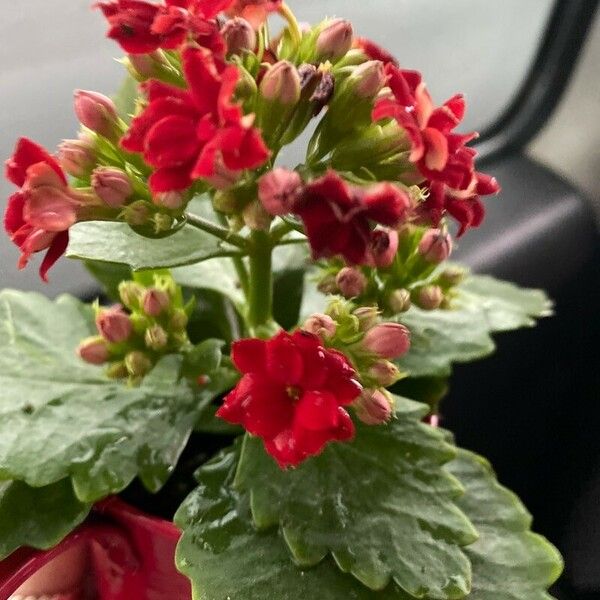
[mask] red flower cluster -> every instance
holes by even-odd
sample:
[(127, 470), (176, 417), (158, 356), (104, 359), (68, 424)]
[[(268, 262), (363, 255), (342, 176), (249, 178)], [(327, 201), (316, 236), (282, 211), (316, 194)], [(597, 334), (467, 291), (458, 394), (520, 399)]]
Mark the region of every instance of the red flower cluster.
[(183, 69), (189, 88), (185, 90), (156, 81), (151, 81), (144, 85), (149, 103), (142, 113), (133, 120), (130, 128), (121, 141), (122, 147), (129, 151), (143, 153), (145, 161), (156, 169), (148, 181), (154, 193), (185, 189), (190, 186), (194, 179), (214, 177), (224, 167), (232, 172), (259, 167), (268, 159), (269, 152), (258, 130), (253, 127), (253, 115), (243, 115), (241, 107), (232, 100), (239, 73), (237, 66), (221, 64), (208, 49), (187, 47), (183, 52)]
[(454, 96), (440, 107), (435, 107), (420, 74), (415, 71), (402, 70), (390, 62), (385, 67), (392, 96), (381, 98), (376, 104), (373, 111), (373, 120), (392, 118), (406, 131), (411, 143), (410, 159), (417, 167), (430, 190), (430, 197), (419, 209), (436, 226), (446, 210), (460, 222), (460, 236), (468, 227), (479, 225), (485, 211), (478, 195), (496, 193), (500, 188), (494, 179), (476, 172), (474, 162), (476, 151), (465, 145), (476, 137), (475, 133), (463, 135), (452, 132), (463, 119), (465, 108), (464, 98), (460, 95)]
[(48, 250), (40, 266), (40, 277), (47, 282), (47, 273), (50, 268), (65, 251), (68, 243), (68, 228), (77, 221), (77, 210), (81, 203), (76, 192), (68, 187), (66, 176), (55, 159), (40, 146), (26, 138), (21, 138), (18, 142), (13, 155), (6, 163), (6, 178), (22, 189), (10, 196), (4, 217), (5, 229), (22, 253), (19, 262), (19, 268), (25, 267), (32, 254), (39, 251)]
[(373, 230), (371, 223), (376, 223), (390, 227), (396, 227), (405, 219), (411, 207), (411, 201), (408, 195), (397, 187), (389, 183), (381, 183), (365, 188), (348, 184), (334, 171), (329, 171), (325, 176), (313, 181), (305, 186), (293, 210), (303, 220), (314, 258), (342, 255), (350, 264), (371, 264), (378, 261), (371, 255), (372, 249), (380, 245), (377, 238), (381, 236), (381, 230)]
[(305, 331), (297, 331), (292, 334), (281, 332), (270, 340), (246, 339), (233, 343), (232, 360), (243, 376), (235, 389), (227, 395), (217, 415), (229, 422), (241, 425), (252, 434), (262, 438), (268, 453), (272, 455), (282, 468), (297, 465), (308, 457), (319, 453), (328, 442), (350, 440), (354, 434), (353, 422), (344, 407), (353, 402), (360, 394), (362, 388), (355, 378), (356, 374), (344, 355), (336, 351), (325, 349), (317, 337)]

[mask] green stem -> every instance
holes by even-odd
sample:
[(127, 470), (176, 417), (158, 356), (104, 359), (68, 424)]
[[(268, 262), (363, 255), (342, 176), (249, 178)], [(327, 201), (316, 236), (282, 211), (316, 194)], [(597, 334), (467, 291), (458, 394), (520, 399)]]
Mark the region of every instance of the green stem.
[(190, 213), (186, 213), (186, 217), (189, 224), (197, 228), (209, 233), (225, 242), (243, 249), (248, 250), (248, 240), (244, 237), (231, 231), (228, 229), (222, 226), (212, 222), (200, 216)]
[(284, 2), (280, 6), (278, 13), (287, 21), (288, 25), (289, 31), (295, 46), (298, 47), (302, 40), (302, 33), (299, 26), (298, 22), (295, 16), (289, 6)]
[[(242, 256), (238, 255), (236, 256), (232, 256), (232, 262), (237, 275), (241, 286), (243, 291), (246, 298), (248, 297), (249, 289), (249, 278), (247, 270)], [(227, 225), (227, 219), (225, 215), (221, 213), (216, 212), (217, 217), (222, 225)]]
[(252, 247), (249, 255), (250, 261), (250, 282), (248, 298), (248, 323), (253, 330), (270, 323), (272, 319), (273, 286), (272, 269), (272, 252), (273, 248), (268, 233), (261, 231), (253, 231), (251, 235)]
[(307, 238), (291, 238), (293, 239), (289, 239), (278, 241), (277, 246), (289, 245), (296, 244), (305, 244), (308, 242)]

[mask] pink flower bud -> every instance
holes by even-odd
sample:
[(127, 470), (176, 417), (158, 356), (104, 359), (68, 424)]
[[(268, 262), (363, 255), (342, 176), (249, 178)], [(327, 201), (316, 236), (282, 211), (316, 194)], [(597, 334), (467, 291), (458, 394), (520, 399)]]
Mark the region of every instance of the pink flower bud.
[(403, 288), (392, 291), (387, 300), (387, 304), (391, 311), (395, 314), (407, 311), (411, 305), (411, 296), (409, 291)]
[(80, 90), (74, 91), (74, 106), (77, 117), (82, 124), (89, 129), (109, 139), (114, 139), (118, 134), (117, 130), (118, 116), (116, 107), (113, 101), (102, 94), (96, 92)]
[(146, 289), (142, 299), (142, 303), (143, 311), (149, 316), (156, 317), (169, 308), (171, 301), (167, 292), (155, 288)]
[(93, 336), (82, 341), (77, 350), (77, 353), (81, 359), (90, 364), (99, 365), (105, 363), (109, 357), (109, 353), (105, 339), (99, 336)]
[(319, 58), (323, 60), (329, 59), (334, 60), (341, 58), (351, 49), (353, 41), (353, 28), (351, 23), (347, 20), (338, 18), (329, 21), (321, 31), (317, 38), (316, 47)]
[(85, 178), (95, 166), (97, 162), (96, 152), (92, 141), (84, 137), (80, 139), (65, 140), (59, 145), (58, 158), (63, 169), (72, 176), (78, 178)]
[(278, 103), (284, 105), (294, 105), (300, 100), (301, 86), (300, 77), (296, 68), (293, 64), (287, 61), (279, 61), (270, 67), (264, 76), (260, 85), (260, 94), (265, 100)]
[(184, 195), (179, 192), (175, 191), (171, 191), (167, 192), (162, 192), (155, 195), (152, 199), (153, 203), (157, 206), (171, 210), (178, 210), (182, 208), (185, 203), (185, 199)]
[(92, 172), (91, 184), (93, 189), (96, 194), (104, 203), (113, 208), (120, 208), (125, 202), (133, 193), (133, 188), (129, 178), (125, 172), (117, 168), (109, 167), (98, 167)]
[(366, 334), (363, 340), (363, 347), (367, 350), (383, 358), (392, 359), (397, 358), (405, 354), (409, 350), (410, 344), (410, 332), (404, 325), (397, 323), (392, 323), (388, 322), (379, 324), (369, 330)]
[(389, 267), (394, 261), (398, 248), (398, 234), (395, 230), (385, 229), (376, 229), (371, 233), (370, 246), (370, 252), (373, 263), (376, 267), (383, 268)]
[(352, 314), (358, 319), (359, 325), (359, 329), (362, 331), (366, 331), (370, 329), (378, 323), (380, 313), (377, 307), (373, 306), (365, 306), (357, 308)]
[(139, 200), (127, 205), (123, 207), (122, 216), (126, 223), (132, 226), (141, 226), (147, 224), (151, 218), (153, 213), (150, 209), (149, 203), (144, 200)]
[(353, 267), (343, 267), (338, 273), (336, 277), (336, 283), (341, 294), (346, 298), (351, 298), (359, 296), (363, 294), (367, 286), (367, 279), (360, 269)]
[(99, 311), (96, 317), (96, 326), (101, 336), (107, 341), (113, 343), (118, 343), (126, 341), (131, 335), (133, 327), (128, 314), (124, 312), (121, 307), (118, 305), (107, 309), (103, 309)]
[(430, 285), (422, 288), (417, 291), (416, 295), (413, 299), (416, 305), (425, 310), (434, 310), (440, 307), (444, 299), (444, 295), (442, 289), (436, 285)]
[(373, 364), (369, 370), (368, 374), (382, 387), (387, 387), (395, 383), (400, 377), (400, 371), (396, 365), (387, 360), (379, 360)]
[(145, 290), (139, 283), (132, 281), (122, 281), (118, 287), (119, 296), (123, 304), (130, 309), (134, 310), (139, 308), (141, 299)]
[(270, 227), (273, 217), (267, 212), (259, 201), (252, 201), (243, 209), (242, 216), (245, 225), (253, 230), (257, 230), (268, 231)]
[(438, 264), (444, 261), (450, 256), (452, 249), (452, 238), (448, 233), (444, 233), (438, 229), (430, 229), (425, 233), (420, 242), (418, 248), (419, 254), (428, 262)]
[(168, 342), (168, 335), (164, 329), (159, 325), (153, 325), (146, 330), (144, 338), (145, 343), (147, 347), (155, 351), (159, 351), (165, 348)]
[(359, 419), (364, 423), (368, 425), (380, 425), (386, 423), (391, 418), (392, 412), (392, 408), (389, 400), (385, 393), (380, 390), (363, 390), (355, 404), (356, 413)]
[(349, 85), (351, 86), (355, 94), (360, 98), (373, 98), (379, 93), (386, 83), (386, 78), (382, 61), (368, 61), (357, 66), (353, 71), (348, 80)]
[(256, 34), (251, 24), (245, 19), (240, 17), (236, 17), (226, 22), (221, 31), (221, 33), (227, 44), (228, 55), (235, 54), (242, 55), (244, 51), (253, 51), (256, 46)]
[(133, 377), (142, 377), (150, 371), (152, 367), (152, 362), (142, 351), (131, 351), (125, 357), (124, 362), (128, 373)]
[(258, 183), (258, 196), (265, 210), (272, 215), (277, 216), (281, 216), (292, 212), (295, 204), (299, 197), (302, 187), (302, 181), (300, 175), (295, 171), (289, 170), (284, 168), (278, 167), (267, 173), (261, 177)]
[(156, 78), (162, 66), (168, 66), (168, 63), (161, 51), (156, 51), (149, 54), (130, 54), (127, 58), (129, 70), (133, 77), (139, 81), (144, 81), (150, 78)]
[(311, 333), (325, 340), (329, 339), (335, 335), (337, 328), (337, 323), (328, 315), (317, 313), (315, 313), (308, 318), (303, 324), (302, 329)]

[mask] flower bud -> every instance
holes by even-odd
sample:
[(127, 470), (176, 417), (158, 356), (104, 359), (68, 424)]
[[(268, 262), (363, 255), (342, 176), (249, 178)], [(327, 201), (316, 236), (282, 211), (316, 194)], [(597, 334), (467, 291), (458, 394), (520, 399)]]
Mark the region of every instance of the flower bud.
[(109, 139), (115, 139), (118, 135), (118, 116), (117, 109), (113, 101), (108, 97), (96, 92), (80, 90), (74, 91), (74, 106), (77, 117), (82, 124), (89, 129)]
[(347, 20), (338, 18), (330, 21), (324, 26), (317, 38), (316, 45), (318, 56), (320, 60), (335, 60), (341, 58), (351, 49), (353, 41), (353, 28), (351, 23)]
[(106, 370), (106, 374), (109, 379), (122, 379), (128, 376), (128, 370), (123, 361), (118, 361), (110, 364)]
[(263, 98), (270, 102), (277, 102), (282, 105), (293, 106), (299, 101), (301, 89), (300, 81), (300, 77), (296, 68), (293, 64), (287, 61), (279, 61), (270, 67), (264, 76), (260, 85), (260, 93)]
[(120, 169), (112, 167), (98, 167), (92, 172), (91, 184), (93, 189), (96, 194), (104, 203), (113, 208), (121, 207), (125, 202), (133, 193), (133, 188), (129, 178), (125, 172)]
[(378, 360), (370, 368), (368, 373), (381, 387), (387, 387), (395, 383), (401, 376), (400, 371), (396, 365), (387, 360)]
[(240, 171), (234, 171), (230, 169), (225, 165), (221, 156), (216, 156), (214, 164), (214, 173), (210, 176), (204, 177), (204, 180), (217, 190), (227, 190), (238, 182), (242, 175)]
[(440, 274), (438, 279), (440, 283), (445, 286), (455, 286), (461, 283), (465, 279), (467, 272), (463, 269), (459, 267), (453, 266), (447, 268)]
[(372, 260), (375, 266), (381, 268), (389, 267), (394, 261), (398, 248), (398, 234), (395, 230), (387, 229), (375, 229), (371, 234), (370, 245), (370, 252)]
[(382, 61), (368, 61), (357, 66), (349, 77), (347, 85), (352, 88), (355, 94), (360, 98), (373, 98), (379, 93), (386, 83), (386, 78)]
[(433, 310), (439, 308), (445, 298), (442, 289), (436, 285), (428, 285), (418, 290), (413, 298), (416, 305), (425, 310)]
[(82, 341), (77, 350), (77, 353), (81, 359), (90, 364), (99, 365), (105, 363), (108, 359), (109, 353), (106, 341), (102, 336), (95, 336), (94, 337), (90, 337)]
[(302, 180), (300, 176), (297, 172), (284, 168), (278, 167), (267, 173), (261, 177), (258, 183), (258, 195), (264, 209), (270, 214), (276, 216), (281, 216), (292, 212), (302, 188)]
[(126, 341), (130, 336), (132, 332), (132, 324), (129, 315), (123, 311), (121, 307), (117, 305), (108, 309), (100, 309), (96, 317), (96, 326), (101, 336), (110, 343), (118, 343)]
[(184, 330), (187, 326), (189, 319), (185, 311), (181, 309), (177, 309), (172, 316), (170, 321), (170, 325), (171, 329), (176, 330)]
[(395, 314), (407, 311), (411, 305), (411, 297), (410, 292), (405, 288), (395, 290), (388, 296), (387, 300), (387, 304), (390, 310)]
[(444, 261), (450, 256), (452, 249), (452, 238), (448, 233), (444, 233), (438, 229), (429, 229), (423, 236), (418, 247), (418, 253), (428, 262), (438, 264)]
[(124, 305), (131, 310), (135, 310), (139, 308), (141, 299), (144, 292), (144, 287), (133, 281), (122, 281), (118, 287), (119, 296), (123, 305)]
[(244, 224), (251, 229), (254, 230), (268, 231), (270, 227), (273, 217), (267, 212), (259, 201), (255, 200), (246, 205), (242, 213)]
[(81, 179), (87, 177), (96, 164), (97, 160), (96, 154), (93, 143), (90, 139), (83, 137), (80, 139), (65, 140), (59, 145), (58, 156), (59, 161), (62, 167), (66, 172), (74, 177)]
[(125, 206), (121, 214), (126, 223), (132, 226), (141, 226), (147, 224), (151, 218), (152, 214), (149, 205), (149, 203), (144, 200), (138, 200)]
[(368, 389), (363, 391), (357, 400), (354, 404), (358, 418), (364, 423), (368, 425), (380, 425), (386, 423), (392, 417), (392, 408), (389, 400), (385, 393), (380, 390), (370, 390)]
[(326, 294), (334, 294), (338, 292), (338, 287), (336, 281), (336, 277), (332, 274), (328, 274), (320, 280), (317, 284), (317, 288), (321, 293)]
[(366, 331), (370, 329), (374, 326), (379, 322), (379, 311), (377, 307), (373, 306), (363, 306), (365, 307), (360, 307), (353, 311), (353, 315), (358, 319), (359, 325), (361, 331)]
[(150, 371), (152, 367), (152, 362), (142, 351), (131, 351), (125, 357), (124, 362), (128, 373), (133, 377), (142, 377)]
[(374, 354), (378, 355), (383, 358), (394, 359), (406, 354), (410, 346), (410, 332), (404, 325), (397, 323), (392, 323), (388, 322), (379, 324), (367, 331), (363, 340), (363, 347)]
[(152, 218), (153, 228), (155, 233), (158, 234), (162, 232), (166, 232), (171, 230), (174, 222), (174, 218), (170, 215), (162, 213), (155, 213)]
[(334, 336), (337, 328), (337, 323), (328, 315), (317, 313), (315, 313), (308, 318), (303, 324), (302, 329), (311, 333), (325, 340)]
[(142, 306), (144, 313), (149, 316), (156, 317), (169, 308), (171, 301), (169, 295), (165, 291), (154, 288), (150, 288), (144, 292), (142, 299)]
[(356, 297), (362, 295), (366, 289), (368, 281), (362, 271), (354, 267), (343, 267), (338, 273), (336, 277), (336, 284), (341, 294), (346, 298)]
[(221, 33), (227, 45), (227, 55), (236, 54), (241, 55), (246, 51), (253, 51), (256, 46), (256, 34), (254, 29), (250, 23), (245, 19), (240, 17), (236, 17), (227, 21), (221, 30)]
[(144, 338), (145, 343), (147, 347), (155, 351), (159, 351), (165, 348), (168, 342), (168, 335), (164, 329), (159, 325), (154, 325), (146, 330)]
[(126, 65), (132, 77), (139, 81), (145, 81), (151, 78), (160, 78), (160, 74), (161, 68), (168, 67), (168, 63), (161, 51), (157, 51), (147, 54), (130, 54), (127, 58)]
[(185, 199), (184, 195), (179, 192), (175, 191), (171, 191), (169, 192), (162, 192), (157, 194), (153, 196), (152, 201), (155, 205), (164, 208), (171, 210), (178, 210), (182, 208), (185, 203)]

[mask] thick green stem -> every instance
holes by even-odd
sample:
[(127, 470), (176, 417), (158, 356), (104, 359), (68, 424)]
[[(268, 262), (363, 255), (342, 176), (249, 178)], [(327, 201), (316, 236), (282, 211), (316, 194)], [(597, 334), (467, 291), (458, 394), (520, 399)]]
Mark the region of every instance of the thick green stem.
[(268, 233), (261, 231), (253, 231), (251, 235), (252, 246), (249, 254), (250, 264), (250, 276), (248, 300), (248, 323), (253, 330), (269, 324), (272, 320), (273, 283), (272, 272), (272, 244)]
[[(249, 289), (249, 278), (245, 263), (244, 262), (243, 257), (238, 255), (239, 256), (232, 256), (232, 262), (239, 280), (239, 282), (246, 298), (248, 297)], [(216, 212), (216, 215), (222, 225), (225, 226), (227, 225), (227, 220), (226, 216), (221, 213)]]

